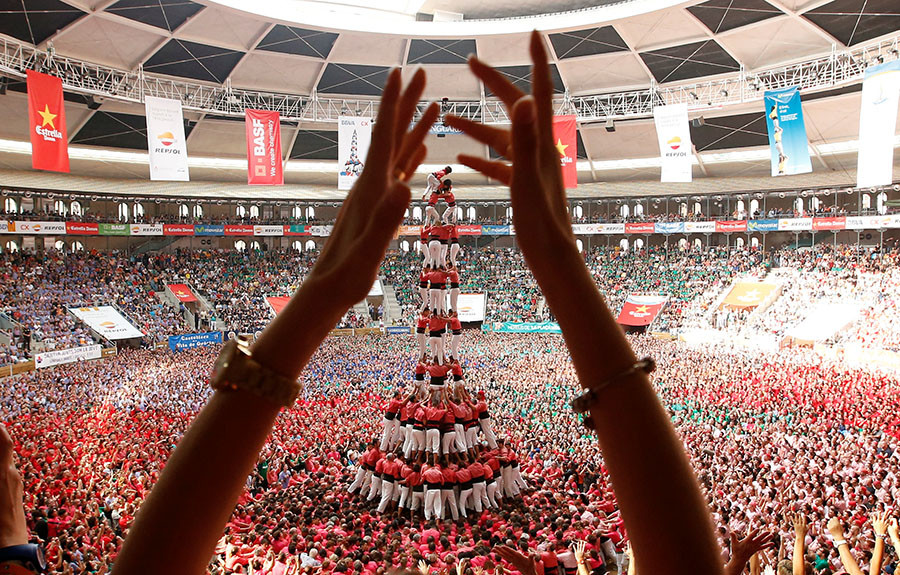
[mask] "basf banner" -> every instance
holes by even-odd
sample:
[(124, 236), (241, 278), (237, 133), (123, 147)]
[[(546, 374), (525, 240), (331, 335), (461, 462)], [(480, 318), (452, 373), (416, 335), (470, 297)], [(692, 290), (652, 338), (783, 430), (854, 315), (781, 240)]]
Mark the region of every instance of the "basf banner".
[(365, 158), (368, 152), (371, 139), (372, 127), (372, 118), (364, 117), (340, 116), (338, 127), (338, 190), (349, 190), (363, 171)]
[(764, 97), (767, 127), (772, 158), (772, 176), (789, 175), (807, 173), (812, 171), (810, 156), (800, 97), (799, 88), (795, 86), (778, 90), (766, 91)]
[(657, 317), (667, 300), (667, 296), (655, 295), (628, 294), (617, 319), (617, 322), (622, 325), (635, 326), (647, 326)]
[[(461, 322), (480, 322), (484, 321), (485, 315), (486, 297), (484, 293), (460, 293), (457, 301), (458, 311), (458, 317)], [(449, 296), (448, 294), (447, 304), (449, 308)]]
[(181, 102), (177, 100), (147, 96), (145, 100), (145, 108), (151, 181), (189, 181), (189, 176), (183, 115)]
[(278, 111), (265, 111), (246, 109), (245, 114), (248, 166), (248, 185), (283, 185), (283, 166), (281, 154), (280, 117)]
[(117, 340), (143, 337), (142, 333), (125, 319), (116, 309), (110, 306), (100, 306), (98, 307), (68, 308), (70, 312), (96, 332), (109, 340)]
[(102, 354), (102, 345), (93, 345), (52, 351), (35, 354), (35, 367), (39, 369), (63, 364), (92, 359), (99, 359)]
[(892, 184), (893, 149), (894, 131), (896, 124), (900, 94), (900, 59), (879, 65), (871, 66), (865, 70), (860, 110), (857, 186), (860, 188)]
[(222, 343), (222, 332), (206, 332), (202, 333), (187, 334), (172, 336), (168, 337), (168, 345), (172, 351), (179, 351), (209, 345), (213, 345)]
[(654, 106), (653, 113), (657, 132), (661, 161), (661, 182), (692, 182), (692, 145), (689, 126), (687, 104), (678, 104), (666, 106)]

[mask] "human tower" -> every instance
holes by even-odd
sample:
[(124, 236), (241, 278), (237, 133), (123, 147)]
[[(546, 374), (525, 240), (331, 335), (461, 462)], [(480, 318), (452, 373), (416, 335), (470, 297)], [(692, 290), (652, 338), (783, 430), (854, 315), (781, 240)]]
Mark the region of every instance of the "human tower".
[[(426, 520), (442, 520), (449, 515), (454, 521), (469, 518), (473, 520), (487, 509), (499, 508), (504, 498), (515, 498), (526, 485), (519, 470), (518, 455), (505, 439), (496, 437), (483, 390), (472, 396), (467, 389), (458, 356), (463, 327), (456, 312), (459, 290), (457, 211), (449, 175), (453, 168), (448, 167), (428, 175), (428, 185), (421, 199), (427, 202), (419, 246), (424, 263), (418, 280), (421, 300), (416, 327), (418, 357), (412, 389), (395, 391), (384, 408), (383, 430), (380, 440), (372, 441), (360, 459), (357, 473), (348, 491), (376, 504), (378, 513), (421, 513)], [(442, 214), (437, 211), (441, 201), (447, 205)]]

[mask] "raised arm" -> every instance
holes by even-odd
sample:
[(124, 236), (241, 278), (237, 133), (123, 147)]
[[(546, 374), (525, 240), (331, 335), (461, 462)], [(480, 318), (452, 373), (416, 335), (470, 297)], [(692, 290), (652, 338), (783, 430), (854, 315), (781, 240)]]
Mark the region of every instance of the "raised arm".
[(869, 574), (876, 575), (880, 574), (884, 557), (885, 538), (887, 537), (889, 512), (885, 511), (882, 514), (874, 513), (871, 518), (875, 535), (875, 547), (870, 561)]
[(827, 528), (833, 539), (834, 545), (837, 547), (842, 564), (845, 570), (851, 575), (863, 575), (862, 571), (858, 565), (850, 550), (849, 544), (845, 538), (842, 524), (837, 517), (831, 517), (827, 524)]
[[(498, 72), (473, 57), (469, 67), (506, 105), (512, 119), (512, 131), (504, 130), (450, 116), (445, 121), (512, 159), (512, 165), (461, 154), (460, 162), (510, 186), (514, 222), (517, 228), (528, 232), (516, 236), (526, 260), (561, 327), (582, 386), (589, 388), (599, 386), (635, 363), (635, 357), (620, 327), (607, 307), (578, 250), (567, 213), (558, 153), (553, 140), (553, 87), (542, 37), (535, 31), (531, 40), (533, 96), (526, 96)], [(647, 376), (638, 373), (601, 390), (590, 411), (623, 515), (643, 573), (697, 575), (722, 573), (722, 566), (708, 510), (681, 443)], [(690, 557), (690, 562), (673, 561), (673, 557)], [(678, 529), (659, 529), (659, 525), (674, 526)]]
[(808, 530), (807, 521), (805, 517), (801, 512), (793, 516), (792, 521), (795, 534), (792, 561), (792, 567), (793, 575), (805, 575), (804, 559), (805, 551), (805, 540)]
[[(332, 234), (313, 270), (282, 312), (270, 323), (252, 349), (254, 361), (290, 379), (296, 379), (320, 343), (349, 307), (366, 296), (388, 245), (408, 205), (410, 194), (406, 181), (426, 154), (422, 139), (437, 117), (437, 107), (432, 104), (412, 132), (406, 133), (425, 84), (424, 73), (418, 71), (405, 91), (401, 91), (400, 72), (394, 69), (386, 82), (365, 170), (343, 204)], [(117, 574), (169, 573), (204, 574), (205, 566), (275, 420), (279, 407), (273, 402), (243, 390), (217, 391), (191, 424), (143, 505), (116, 562)]]

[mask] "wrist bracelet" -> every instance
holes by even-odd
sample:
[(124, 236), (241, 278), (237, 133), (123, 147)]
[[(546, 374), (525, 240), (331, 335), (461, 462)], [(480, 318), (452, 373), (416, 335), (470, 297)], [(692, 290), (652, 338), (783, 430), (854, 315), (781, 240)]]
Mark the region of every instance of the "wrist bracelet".
[(842, 539), (840, 540), (834, 540), (833, 543), (834, 547), (837, 548), (841, 545), (847, 545), (847, 541)]
[[(611, 377), (597, 385), (588, 389), (577, 397), (571, 402), (571, 406), (574, 412), (578, 414), (583, 414), (589, 411), (591, 403), (596, 400), (596, 394), (603, 389), (638, 372), (643, 372), (650, 375), (655, 369), (656, 365), (654, 360), (650, 357), (645, 357), (618, 374)], [(584, 425), (590, 429), (594, 429), (593, 422), (589, 416), (584, 418)]]

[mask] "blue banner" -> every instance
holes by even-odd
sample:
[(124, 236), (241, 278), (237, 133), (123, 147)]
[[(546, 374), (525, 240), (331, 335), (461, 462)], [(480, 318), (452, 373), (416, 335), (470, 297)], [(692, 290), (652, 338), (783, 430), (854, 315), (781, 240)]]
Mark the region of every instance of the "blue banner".
[(668, 234), (683, 233), (685, 230), (685, 226), (684, 222), (657, 222), (654, 227), (656, 233)]
[(198, 224), (194, 226), (194, 236), (224, 236), (224, 225), (202, 225)]
[(498, 322), (496, 323), (486, 323), (482, 324), (482, 331), (488, 332), (507, 333), (562, 333), (558, 323), (552, 322)]
[(779, 226), (779, 220), (775, 219), (760, 219), (756, 220), (752, 220), (748, 221), (748, 231), (777, 231)]
[(387, 334), (410, 334), (413, 330), (407, 326), (387, 326), (385, 329)]
[(766, 120), (770, 147), (772, 155), (772, 176), (808, 173), (812, 171), (807, 138), (802, 109), (799, 88), (795, 86), (778, 90), (766, 91), (764, 96)]
[(511, 235), (510, 226), (506, 225), (481, 225), (481, 231), (482, 235), (502, 236), (506, 236)]
[(222, 343), (222, 332), (206, 332), (204, 333), (199, 333), (170, 336), (168, 339), (169, 348), (173, 351), (178, 351), (195, 348), (197, 347)]

